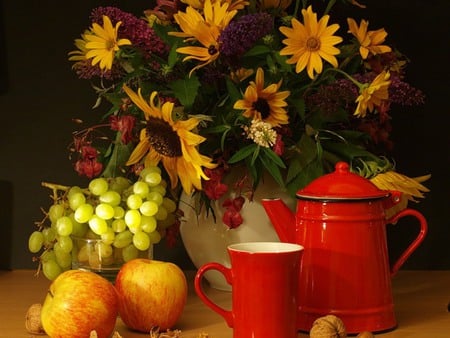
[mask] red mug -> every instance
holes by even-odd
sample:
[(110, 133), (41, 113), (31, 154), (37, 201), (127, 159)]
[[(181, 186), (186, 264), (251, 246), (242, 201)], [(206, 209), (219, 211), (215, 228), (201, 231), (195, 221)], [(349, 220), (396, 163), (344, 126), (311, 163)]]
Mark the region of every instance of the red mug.
[[(227, 249), (230, 257), (231, 267), (226, 267), (216, 262), (207, 263), (200, 267), (195, 278), (194, 285), (197, 294), (205, 304), (224, 318), (228, 326), (233, 329), (233, 338), (261, 338), (274, 337), (293, 338), (297, 337), (296, 323), (297, 319), (297, 298), (300, 260), (303, 252), (303, 247), (297, 244), (273, 242), (249, 242), (229, 245)], [(227, 281), (232, 287), (232, 310), (227, 310), (212, 302), (202, 290), (202, 277), (207, 270), (217, 270), (224, 275)]]

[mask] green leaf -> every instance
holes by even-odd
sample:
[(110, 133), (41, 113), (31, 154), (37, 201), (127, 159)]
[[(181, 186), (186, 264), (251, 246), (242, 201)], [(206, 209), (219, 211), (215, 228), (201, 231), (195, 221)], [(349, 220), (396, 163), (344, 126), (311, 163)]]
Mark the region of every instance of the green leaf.
[(317, 157), (315, 160), (310, 162), (305, 166), (302, 167), (302, 168), (292, 180), (288, 182), (286, 187), (288, 191), (291, 195), (295, 195), (297, 191), (305, 187), (315, 179), (323, 175), (324, 173), (322, 163)]
[(254, 143), (244, 147), (235, 153), (227, 162), (231, 164), (236, 163), (248, 157), (254, 153), (257, 149), (255, 148), (259, 147)]
[(177, 80), (173, 82), (169, 85), (173, 92), (176, 97), (184, 107), (189, 110), (192, 106), (194, 102), (198, 92), (200, 86), (200, 82), (195, 74), (190, 77), (186, 77), (183, 79)]
[(244, 54), (244, 57), (261, 55), (264, 54), (268, 53), (272, 50), (267, 46), (265, 45), (256, 45)]
[(120, 172), (120, 168), (124, 167), (130, 156), (133, 149), (132, 143), (125, 145), (120, 140), (121, 134), (122, 133), (118, 132), (116, 138), (116, 142), (112, 143), (108, 149), (106, 153), (109, 157), (108, 161), (105, 166), (102, 176), (109, 177), (114, 177), (122, 175), (122, 172)]
[(261, 156), (260, 159), (264, 166), (271, 175), (275, 180), (280, 187), (284, 188), (284, 183), (283, 178), (278, 166), (276, 165), (269, 159), (264, 156)]
[(271, 161), (279, 167), (283, 168), (287, 168), (286, 167), (284, 163), (282, 160), (272, 149), (268, 148), (262, 148), (263, 152), (263, 155), (268, 158), (269, 161)]
[(235, 83), (228, 78), (227, 77), (226, 83), (228, 94), (231, 101), (231, 102), (235, 102), (240, 99), (242, 95), (241, 94)]

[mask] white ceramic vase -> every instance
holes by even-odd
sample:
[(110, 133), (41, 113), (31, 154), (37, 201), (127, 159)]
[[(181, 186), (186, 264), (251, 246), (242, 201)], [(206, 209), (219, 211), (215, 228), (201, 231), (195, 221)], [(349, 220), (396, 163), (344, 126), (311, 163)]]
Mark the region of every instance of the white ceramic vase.
[[(246, 200), (241, 211), (243, 222), (239, 227), (230, 230), (222, 221), (224, 209), (221, 205), (226, 198), (235, 198), (234, 193), (228, 193), (213, 204), (216, 217), (216, 222), (211, 214), (207, 215), (205, 211), (199, 215), (193, 210), (191, 197), (183, 194), (180, 201), (179, 207), (185, 213), (180, 226), (180, 234), (186, 250), (194, 265), (198, 268), (209, 262), (217, 262), (229, 267), (230, 261), (227, 251), (227, 246), (235, 243), (272, 241), (279, 242), (279, 238), (268, 217), (261, 203), (261, 199), (270, 198), (282, 198), (294, 211), (295, 205), (295, 200), (279, 187), (271, 177), (266, 177), (256, 190), (252, 201)], [(231, 287), (226, 281), (222, 274), (216, 271), (209, 271), (204, 275), (211, 287), (216, 289), (230, 291)]]

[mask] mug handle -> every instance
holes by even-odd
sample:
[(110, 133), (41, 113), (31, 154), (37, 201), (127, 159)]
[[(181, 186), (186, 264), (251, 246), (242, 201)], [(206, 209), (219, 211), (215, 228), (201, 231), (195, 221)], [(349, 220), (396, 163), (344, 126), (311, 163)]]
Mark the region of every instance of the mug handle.
[(418, 219), (420, 223), (420, 230), (418, 235), (411, 243), (407, 248), (400, 256), (396, 262), (392, 267), (390, 273), (391, 273), (391, 277), (394, 276), (409, 257), (417, 248), (423, 241), (427, 233), (428, 228), (426, 219), (424, 217), (421, 213), (415, 210), (411, 209), (404, 209), (389, 219), (388, 218), (387, 223), (395, 223), (401, 218), (407, 216), (412, 216)]
[(202, 285), (202, 279), (204, 274), (209, 270), (217, 270), (224, 275), (228, 284), (232, 285), (231, 269), (227, 268), (221, 264), (216, 262), (210, 262), (212, 263), (207, 263), (200, 267), (196, 274), (195, 278), (194, 283), (195, 290), (197, 294), (206, 305), (223, 317), (226, 321), (227, 325), (231, 328), (233, 327), (233, 316), (232, 311), (226, 310), (211, 301), (209, 297), (207, 297), (203, 290)]

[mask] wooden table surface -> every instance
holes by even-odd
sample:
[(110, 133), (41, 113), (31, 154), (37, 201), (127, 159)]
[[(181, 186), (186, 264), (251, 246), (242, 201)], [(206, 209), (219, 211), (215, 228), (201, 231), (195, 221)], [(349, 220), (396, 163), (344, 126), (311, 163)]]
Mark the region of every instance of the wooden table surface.
[[(450, 301), (450, 271), (400, 271), (393, 279), (393, 294), (398, 327), (388, 332), (376, 335), (376, 337), (387, 338), (450, 338), (450, 313), (447, 308)], [(50, 282), (42, 276), (35, 278), (33, 270), (15, 270), (13, 271), (0, 271), (0, 338), (11, 338), (32, 337), (25, 329), (24, 321), (26, 312), (29, 306), (34, 303), (42, 303)], [(181, 330), (181, 338), (198, 338), (201, 333), (208, 334), (208, 338), (232, 338), (232, 329), (228, 328), (222, 318), (204, 305), (196, 295), (192, 288), (193, 272), (188, 272), (187, 275), (190, 282), (190, 290), (187, 304), (182, 315), (174, 329)], [(213, 300), (225, 308), (229, 308), (231, 301), (231, 293), (207, 288), (207, 292)], [(150, 335), (129, 331), (118, 318), (116, 330), (125, 338), (140, 338), (148, 337)], [(308, 337), (308, 333), (299, 333), (299, 337)]]

